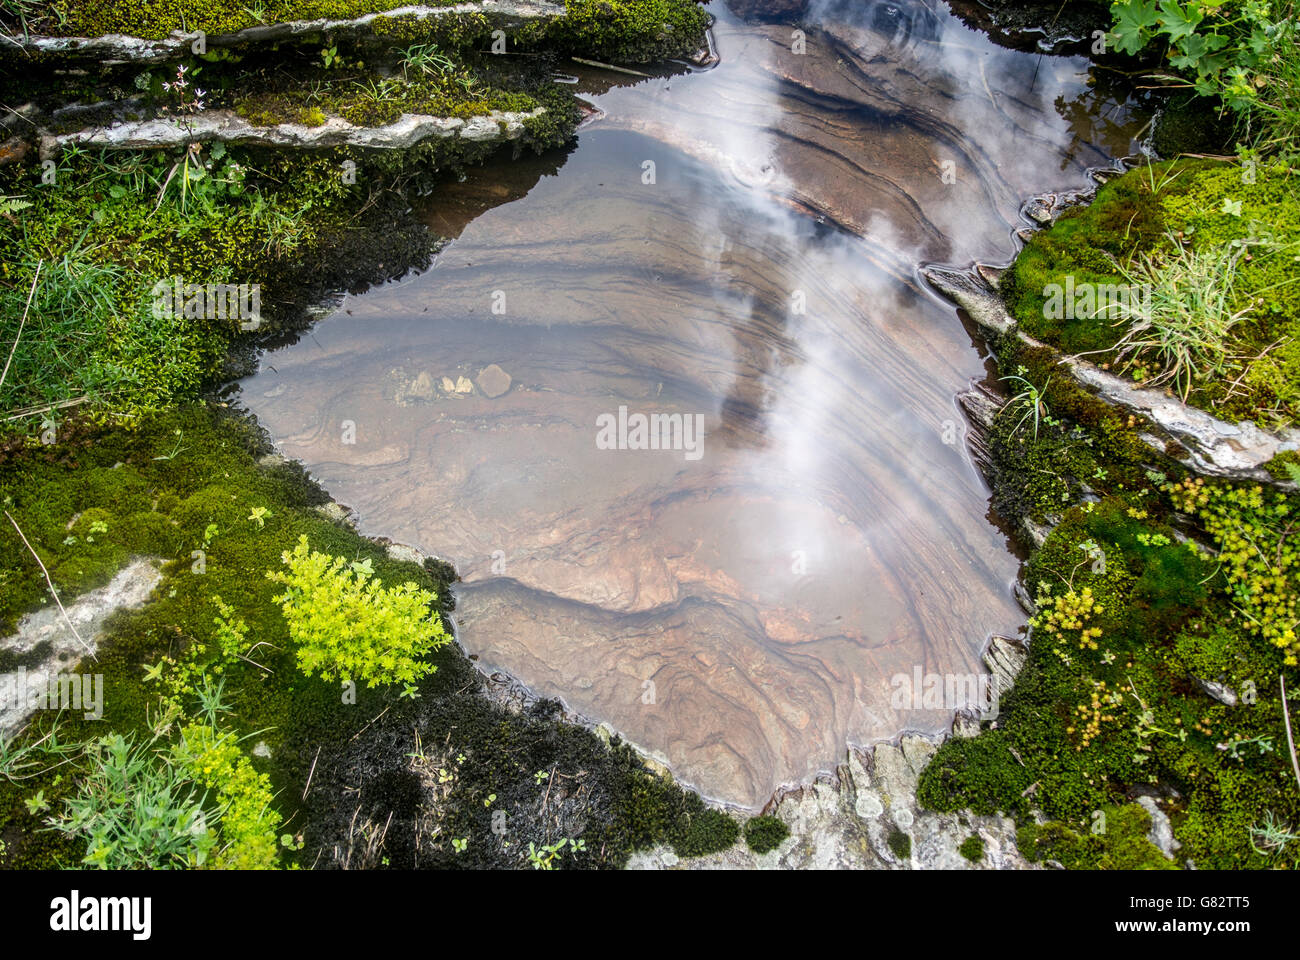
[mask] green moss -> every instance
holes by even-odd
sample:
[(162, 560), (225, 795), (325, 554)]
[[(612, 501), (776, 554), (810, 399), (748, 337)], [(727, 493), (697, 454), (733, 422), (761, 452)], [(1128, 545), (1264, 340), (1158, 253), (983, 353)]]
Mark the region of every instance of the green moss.
[[(23, 337), (0, 399), (0, 407), (12, 409), (71, 398), (107, 404), (120, 414), (194, 396), (215, 372), (231, 342), (241, 335), (239, 320), (181, 316), (155, 310), (154, 285), (179, 277), (187, 283), (268, 283), (278, 269), (330, 234), (330, 223), (352, 197), (328, 156), (262, 157), (214, 146), (203, 155), (204, 177), (182, 198), (179, 175), (168, 177), (179, 161), (165, 153), (104, 155), (77, 153), (63, 157), (55, 185), (38, 186), (39, 171), (5, 170), (1, 190), (29, 197), (33, 206), (20, 212), (18, 228), (0, 239), (5, 269), (0, 281), (5, 326), (16, 326), (22, 310), (10, 315), (10, 302), (27, 296), (38, 262), (43, 264), (36, 300), (43, 305), (31, 337)], [(275, 325), (274, 297), (262, 290), (268, 329)], [(157, 193), (164, 182), (169, 185), (160, 204)]]
[[(1143, 813), (1125, 806), (1138, 788), (1176, 797), (1169, 814), (1183, 854), (1202, 869), (1294, 865), (1295, 843), (1260, 846), (1265, 826), (1300, 824), (1300, 799), (1290, 782), (1277, 680), (1292, 649), (1286, 625), (1294, 619), (1288, 584), (1296, 558), (1281, 536), (1300, 499), (1255, 487), (1195, 481), (1176, 460), (1159, 458), (1137, 438), (1143, 422), (1105, 406), (1060, 372), (1051, 348), (1029, 348), (1009, 334), (994, 342), (1000, 370), (1040, 386), (1046, 409), (1037, 439), (1015, 408), (998, 415), (989, 442), (995, 505), (1009, 520), (1048, 520), (1055, 526), (1029, 559), (1022, 579), (1038, 603), (1025, 667), (999, 703), (999, 717), (977, 737), (943, 743), (919, 780), (918, 799), (930, 809), (1010, 813), (1028, 833), (1023, 842), (1070, 866), (1170, 865), (1150, 859)], [(1112, 815), (1110, 842), (1090, 834), (1096, 814), (1122, 808), (1117, 825)], [(1025, 475), (1026, 462), (1046, 472), (1043, 479)], [(1053, 823), (1034, 828), (1040, 814)]]
[[(178, 157), (167, 153), (72, 153), (63, 157), (55, 185), (38, 185), (39, 169), (0, 168), (0, 192), (31, 198), (32, 206), (17, 214), (18, 226), (0, 237), (0, 333), (16, 334), (38, 262), (43, 264), (34, 306), (0, 394), (0, 408), (8, 412), (71, 400), (104, 416), (126, 416), (197, 397), (208, 384), (232, 375), (225, 363), (232, 345), (250, 338), (237, 321), (155, 314), (154, 285), (178, 277), (189, 284), (260, 284), (263, 322), (251, 336), (279, 332), (302, 321), (300, 311), (313, 297), (383, 279), (426, 264), (436, 240), (409, 210), (401, 190), (427, 188), (444, 172), (485, 157), (500, 145), (449, 138), (379, 155), (364, 151), (271, 152), (210, 145), (201, 152), (207, 186), (180, 197)], [(570, 135), (575, 124), (573, 103), (550, 92), (557, 114), (537, 118), (515, 145), (543, 148)], [(529, 94), (511, 92), (494, 101), (476, 101), (469, 109), (537, 104)], [(348, 183), (340, 170), (344, 159), (358, 164), (360, 186)], [(18, 424), (38, 431), (39, 415)], [(162, 183), (169, 183), (161, 204), (156, 200)], [(378, 190), (378, 201), (366, 202), (370, 190)]]
[(740, 834), (740, 827), (732, 817), (720, 810), (689, 804), (687, 814), (669, 834), (669, 841), (678, 855), (685, 857), (695, 857), (726, 850), (734, 845)]
[(773, 816), (757, 816), (747, 821), (744, 828), (744, 834), (747, 846), (754, 852), (761, 855), (777, 848), (789, 834), (789, 830), (784, 822)]
[(887, 843), (895, 858), (902, 862), (910, 861), (912, 845), (911, 836), (897, 827), (893, 827), (887, 839)]
[[(945, 743), (922, 775), (917, 797), (932, 809), (1012, 813), (1024, 827), (1035, 808), (1061, 824), (1090, 824), (1096, 812), (1117, 806), (1136, 783), (1168, 790), (1183, 798), (1170, 815), (1186, 854), (1200, 867), (1265, 866), (1277, 857), (1295, 857), (1281, 849), (1263, 857), (1252, 844), (1253, 830), (1269, 819), (1296, 823), (1300, 807), (1287, 775), (1289, 763), (1277, 749), (1285, 735), (1276, 685), (1284, 654), (1236, 616), (1223, 565), (1182, 544), (1168, 522), (1183, 505), (1178, 496), (1170, 502), (1156, 481), (1069, 509), (1027, 566), (1026, 583), (1039, 596), (1039, 612), (1026, 666), (1001, 702), (996, 729)], [(1035, 843), (1067, 843), (1073, 853), (1043, 855), (1079, 866), (1113, 865), (1128, 856), (1094, 840), (1049, 831)], [(1234, 708), (1219, 702), (1206, 693), (1206, 680), (1223, 685), (1241, 698)], [(1241, 524), (1258, 524), (1243, 513)]]
[[(202, 30), (211, 35), (227, 34), (255, 26), (295, 20), (348, 19), (409, 5), (408, 0), (263, 0), (250, 4), (226, 0), (107, 0), (92, 5), (71, 0), (56, 0), (52, 5), (56, 15), (47, 21), (38, 21), (32, 30), (67, 36), (96, 36), (118, 33), (150, 39), (164, 39), (173, 32)], [(421, 0), (425, 6), (451, 5), (454, 0)]]
[(504, 18), (478, 13), (455, 13), (421, 20), (411, 15), (381, 16), (372, 21), (372, 30), (377, 37), (392, 45), (403, 46), (418, 42), (433, 43), (443, 49), (484, 48), (489, 44), (493, 30), (512, 26), (511, 22)]
[(973, 863), (979, 863), (984, 859), (985, 847), (983, 838), (977, 834), (973, 834), (965, 839), (959, 847), (959, 852), (962, 857)]
[(1273, 477), (1280, 480), (1290, 480), (1295, 469), (1300, 468), (1300, 451), (1292, 450), (1285, 450), (1280, 452), (1262, 466)]
[(1059, 355), (1050, 348), (1033, 348), (1024, 344), (1012, 333), (997, 338), (994, 344), (999, 370), (1009, 394), (1025, 393), (1027, 383), (1039, 390), (1041, 404), (1036, 435), (1029, 399), (1010, 400), (996, 418), (988, 439), (995, 510), (1014, 525), (1028, 518), (1040, 524), (1058, 516), (1087, 491), (1099, 493), (1142, 485), (1152, 453), (1138, 435), (1146, 426), (1144, 419), (1119, 411), (1096, 398), (1058, 366)]
[(979, 814), (1025, 813), (1027, 805), (1022, 794), (1031, 782), (1028, 771), (1012, 752), (1005, 734), (997, 729), (973, 738), (954, 739), (945, 743), (924, 771), (918, 785), (918, 799), (925, 807), (942, 811), (970, 809)]
[(694, 0), (565, 0), (566, 16), (555, 21), (528, 24), (514, 35), (515, 44), (525, 49), (547, 48), (588, 58), (623, 63), (640, 63), (693, 53), (703, 45), (708, 16)]
[(1026, 824), (1017, 831), (1017, 846), (1030, 861), (1042, 862), (1052, 860), (1068, 869), (1132, 870), (1165, 870), (1178, 869), (1147, 838), (1150, 821), (1149, 815), (1136, 803), (1120, 806), (1106, 806), (1090, 819), (1088, 828), (1077, 830), (1068, 824), (1057, 821), (1040, 824)]
[[(435, 42), (441, 46), (458, 49), (486, 46), (494, 29), (506, 30), (511, 48), (548, 49), (623, 62), (639, 62), (686, 55), (701, 47), (708, 17), (694, 0), (567, 0), (565, 16), (551, 20), (530, 19), (519, 26), (511, 18), (475, 13), (459, 13), (420, 20), (409, 14), (376, 17), (371, 26), (376, 37), (389, 43)], [(294, 20), (351, 19), (370, 13), (381, 13), (408, 5), (405, 0), (265, 0), (251, 5), (225, 0), (114, 0), (88, 5), (69, 0), (55, 0), (52, 16), (28, 18), (33, 32), (67, 36), (97, 36), (117, 33), (149, 39), (162, 39), (177, 31), (203, 30), (212, 37), (260, 25)], [(427, 5), (453, 5), (454, 0), (428, 0)]]

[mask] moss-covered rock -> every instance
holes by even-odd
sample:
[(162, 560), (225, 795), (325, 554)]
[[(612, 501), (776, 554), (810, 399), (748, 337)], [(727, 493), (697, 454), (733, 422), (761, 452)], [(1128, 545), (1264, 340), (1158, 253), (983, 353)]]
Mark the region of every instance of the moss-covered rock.
[(747, 821), (744, 828), (744, 834), (747, 846), (754, 852), (761, 855), (777, 848), (789, 834), (789, 829), (783, 821), (773, 816), (757, 816)]
[(983, 838), (975, 833), (965, 839), (959, 846), (959, 852), (962, 857), (972, 863), (979, 863), (983, 860), (985, 847)]
[[(1004, 278), (1003, 287), (1009, 311), (1026, 332), (1069, 353), (1085, 354), (1094, 362), (1142, 381), (1162, 382), (1175, 348), (1189, 351), (1192, 368), (1170, 382), (1190, 403), (1231, 422), (1250, 418), (1266, 426), (1294, 423), (1300, 415), (1300, 287), (1295, 268), (1300, 256), (1300, 201), (1293, 178), (1277, 166), (1249, 160), (1242, 165), (1202, 160), (1182, 160), (1138, 168), (1102, 186), (1091, 204), (1066, 211), (1051, 228), (1033, 236)], [(1147, 345), (1121, 355), (1122, 342), (1138, 319), (1080, 301), (1078, 310), (1060, 302), (1059, 291), (1125, 288), (1143, 273), (1133, 268), (1145, 257), (1169, 265), (1180, 252), (1207, 257), (1222, 250), (1226, 266), (1210, 289), (1225, 291), (1225, 313), (1236, 317), (1225, 336), (1197, 339), (1196, 330), (1172, 340), (1169, 354)], [(1181, 286), (1187, 297), (1197, 296), (1190, 280)]]
[(709, 17), (694, 0), (566, 0), (566, 15), (558, 20), (526, 25), (515, 35), (518, 46), (527, 49), (542, 47), (586, 58), (624, 63), (644, 63), (652, 60), (685, 56), (702, 48)]

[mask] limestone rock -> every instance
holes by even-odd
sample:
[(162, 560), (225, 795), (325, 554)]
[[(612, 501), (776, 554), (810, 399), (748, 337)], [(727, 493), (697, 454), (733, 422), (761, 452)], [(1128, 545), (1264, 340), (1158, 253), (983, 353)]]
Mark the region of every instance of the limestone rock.
[(154, 149), (181, 146), (190, 142), (219, 142), (313, 148), (347, 146), (369, 148), (400, 149), (410, 147), (430, 138), (444, 139), (454, 137), (477, 142), (516, 140), (524, 132), (524, 122), (546, 112), (542, 106), (527, 112), (495, 112), (466, 119), (406, 113), (391, 124), (375, 127), (357, 126), (337, 116), (316, 127), (293, 123), (258, 126), (228, 109), (211, 109), (184, 119), (168, 118), (123, 121), (62, 134), (46, 133), (40, 139), (40, 157), (47, 160), (59, 154), (66, 146), (74, 144), (105, 149)]
[(426, 371), (422, 371), (413, 379), (406, 392), (406, 397), (425, 400), (433, 399), (436, 395), (434, 384), (431, 375)]
[[(941, 741), (918, 735), (902, 736), (898, 744), (882, 743), (868, 750), (851, 749), (833, 776), (821, 776), (814, 782), (781, 795), (769, 812), (787, 825), (791, 834), (776, 850), (757, 856), (742, 842), (723, 852), (680, 861), (663, 847), (633, 856), (628, 869), (1033, 869), (1015, 847), (1015, 822), (1007, 817), (974, 815), (964, 812), (938, 813), (920, 808), (915, 798), (919, 776)], [(975, 832), (985, 840), (986, 855), (979, 864), (971, 864), (958, 853), (961, 842)], [(899, 862), (888, 845), (891, 833), (900, 828), (912, 838), (912, 853), (907, 863)]]
[(336, 502), (331, 501), (315, 508), (317, 512), (336, 524), (344, 524), (350, 526), (355, 526), (355, 522), (350, 508)]
[[(1095, 392), (1102, 400), (1141, 415), (1188, 452), (1187, 466), (1202, 474), (1276, 484), (1275, 480), (1261, 466), (1283, 450), (1300, 449), (1300, 429), (1288, 428), (1271, 433), (1246, 420), (1232, 425), (1159, 390), (1143, 387), (1101, 369), (1081, 358), (1062, 357), (1061, 363), (1079, 383)], [(1000, 298), (974, 273), (931, 267), (922, 271), (926, 278), (939, 291), (965, 310), (980, 327), (1001, 333), (1016, 327)], [(1146, 432), (1141, 438), (1160, 454), (1167, 454), (1167, 443)], [(1021, 331), (1018, 337), (1030, 347), (1039, 347), (1043, 344)]]
[(983, 656), (983, 661), (993, 676), (994, 688), (1000, 692), (1009, 691), (1027, 659), (1028, 653), (1018, 641), (1009, 638), (994, 636)]
[(414, 563), (421, 566), (428, 555), (416, 548), (405, 544), (390, 541), (386, 541), (385, 549), (388, 556), (394, 560)]
[[(373, 22), (382, 17), (407, 17), (418, 21), (450, 15), (474, 14), (499, 16), (515, 20), (550, 19), (564, 16), (564, 5), (537, 0), (469, 0), (443, 6), (430, 6), (417, 3), (381, 12), (371, 13), (351, 19), (319, 19), (281, 22), (250, 27), (230, 34), (215, 34), (205, 37), (208, 48), (233, 47), (256, 43), (272, 42), (306, 34), (343, 33), (361, 33), (371, 30)], [(96, 56), (108, 60), (143, 62), (155, 62), (189, 54), (195, 36), (177, 31), (164, 39), (149, 40), (120, 34), (112, 34), (96, 37), (21, 37), (0, 33), (0, 48), (55, 54), (65, 53), (82, 56)]]
[(1181, 848), (1180, 842), (1175, 839), (1169, 818), (1159, 807), (1153, 797), (1143, 796), (1138, 799), (1138, 804), (1150, 815), (1151, 825), (1148, 831), (1148, 838), (1151, 843), (1158, 848), (1167, 859), (1174, 859), (1175, 851)]
[(73, 601), (65, 602), (66, 615), (53, 603), (25, 616), (19, 621), (16, 633), (0, 641), (0, 648), (15, 654), (29, 653), (42, 644), (49, 644), (48, 653), (37, 663), (28, 665), (15, 672), (0, 673), (0, 734), (8, 736), (20, 727), (27, 714), (27, 697), (13, 689), (21, 682), (28, 688), (47, 688), (51, 677), (72, 670), (83, 657), (94, 653), (101, 639), (104, 625), (109, 616), (119, 610), (142, 606), (161, 580), (160, 561), (142, 557), (133, 561), (117, 573), (106, 586), (85, 592)]
[(1238, 702), (1237, 694), (1230, 688), (1219, 682), (1206, 680), (1193, 676), (1192, 678), (1199, 688), (1209, 696), (1226, 706), (1235, 707)]

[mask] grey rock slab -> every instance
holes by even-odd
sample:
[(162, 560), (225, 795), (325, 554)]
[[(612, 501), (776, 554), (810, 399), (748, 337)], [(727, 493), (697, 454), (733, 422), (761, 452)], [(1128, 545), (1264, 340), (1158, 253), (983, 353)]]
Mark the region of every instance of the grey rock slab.
[[(16, 686), (22, 681), (29, 688), (47, 688), (51, 677), (71, 671), (84, 658), (94, 657), (108, 617), (117, 611), (142, 606), (161, 580), (160, 559), (140, 558), (130, 562), (104, 586), (85, 592), (74, 600), (65, 602), (66, 618), (55, 602), (23, 617), (19, 622), (15, 633), (0, 640), (0, 649), (19, 654), (31, 652), (43, 644), (49, 643), (49, 649), (39, 662), (18, 670), (0, 674), (0, 732), (8, 736), (18, 729), (29, 714), (26, 698), (17, 694)], [(94, 674), (93, 660), (87, 660), (78, 672)], [(68, 620), (75, 628), (75, 633), (68, 627)]]
[(70, 144), (108, 149), (149, 149), (179, 147), (192, 142), (216, 141), (282, 147), (310, 148), (348, 146), (362, 148), (405, 149), (430, 138), (458, 137), (473, 142), (506, 141), (516, 139), (523, 133), (525, 121), (545, 113), (545, 107), (526, 112), (494, 112), (467, 120), (418, 114), (405, 114), (391, 124), (375, 127), (358, 126), (336, 116), (315, 127), (292, 123), (258, 126), (227, 109), (209, 110), (186, 119), (170, 118), (120, 122), (63, 134), (46, 134), (41, 137), (40, 153), (43, 159), (55, 156)]
[[(680, 859), (664, 846), (636, 854), (629, 860), (628, 869), (1032, 869), (1015, 846), (1015, 821), (1003, 816), (978, 816), (966, 812), (938, 813), (920, 808), (915, 796), (919, 776), (942, 740), (907, 734), (897, 744), (882, 743), (866, 750), (852, 749), (834, 774), (782, 794), (770, 812), (790, 829), (790, 836), (774, 850), (760, 856), (749, 850), (742, 840), (728, 850), (698, 858)], [(958, 853), (962, 841), (976, 833), (985, 840), (985, 857), (973, 865)], [(911, 856), (900, 863), (888, 846), (894, 829), (902, 829), (913, 839)]]
[(1181, 846), (1174, 836), (1169, 818), (1159, 807), (1153, 797), (1143, 796), (1138, 799), (1138, 804), (1150, 815), (1151, 823), (1148, 832), (1148, 838), (1151, 843), (1158, 848), (1167, 859), (1173, 860), (1175, 853)]

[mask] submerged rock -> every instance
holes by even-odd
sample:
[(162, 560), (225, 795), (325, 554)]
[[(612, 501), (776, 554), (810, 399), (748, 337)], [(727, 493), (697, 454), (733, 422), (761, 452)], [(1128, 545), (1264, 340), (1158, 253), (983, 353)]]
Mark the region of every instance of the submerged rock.
[(494, 399), (503, 395), (510, 390), (513, 378), (497, 364), (493, 363), (483, 369), (478, 375), (475, 381), (481, 391), (488, 397)]
[(431, 375), (427, 371), (423, 371), (414, 378), (407, 391), (407, 397), (422, 399), (432, 399), (437, 395)]

